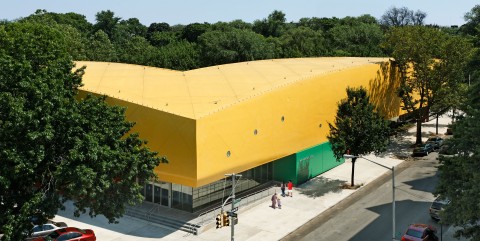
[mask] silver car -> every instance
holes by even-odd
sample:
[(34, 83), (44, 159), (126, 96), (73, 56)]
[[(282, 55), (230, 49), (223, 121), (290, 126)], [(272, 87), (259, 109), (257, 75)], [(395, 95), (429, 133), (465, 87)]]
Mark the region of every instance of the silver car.
[(39, 225), (34, 225), (31, 236), (26, 240), (32, 240), (37, 237), (42, 237), (47, 235), (58, 229), (62, 228), (67, 227), (67, 224), (63, 222), (58, 222), (50, 221), (50, 219), (47, 223)]
[(447, 199), (443, 199), (439, 197), (437, 197), (433, 202), (430, 207), (429, 211), (431, 218), (436, 220), (439, 221), (440, 221), (440, 217), (439, 213), (443, 210), (443, 207), (449, 203), (451, 202)]

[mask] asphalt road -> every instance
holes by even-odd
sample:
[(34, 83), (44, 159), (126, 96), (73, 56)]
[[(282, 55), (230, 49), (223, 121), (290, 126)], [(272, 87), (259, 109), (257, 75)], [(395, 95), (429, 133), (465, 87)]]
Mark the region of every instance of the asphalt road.
[[(316, 240), (332, 240), (339, 241), (344, 240), (361, 241), (392, 240), (392, 186), (391, 173), (359, 191), (357, 195), (337, 205), (333, 209), (323, 213), (302, 227), (293, 232), (281, 240), (299, 240), (303, 241)], [(437, 227), (439, 236), (441, 228), (439, 224), (430, 218), (428, 211), (431, 203), (434, 199), (433, 192), (438, 179), (437, 169), (438, 163), (438, 153), (432, 153), (426, 157), (417, 158), (413, 161), (407, 161), (396, 171), (395, 182), (396, 215), (395, 236), (399, 240), (410, 223), (425, 223)], [(448, 227), (442, 227), (444, 231)]]

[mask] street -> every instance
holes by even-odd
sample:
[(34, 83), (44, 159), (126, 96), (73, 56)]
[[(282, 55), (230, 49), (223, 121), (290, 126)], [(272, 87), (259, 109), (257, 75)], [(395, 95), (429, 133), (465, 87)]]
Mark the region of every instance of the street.
[[(334, 213), (328, 213), (322, 214), (291, 234), (281, 240), (350, 240), (354, 241), (377, 240), (392, 240), (392, 184), (391, 179), (385, 179), (385, 182), (357, 199), (341, 204)], [(396, 226), (395, 237), (399, 240), (409, 224), (414, 223), (424, 223), (437, 227), (437, 235), (440, 236), (441, 228), (439, 224), (430, 218), (428, 211), (432, 201), (434, 200), (433, 192), (438, 178), (437, 172), (438, 158), (438, 153), (432, 153), (425, 157), (416, 157), (413, 161), (409, 161), (405, 170), (397, 174), (395, 178), (396, 194)], [(449, 227), (442, 227), (443, 231)]]

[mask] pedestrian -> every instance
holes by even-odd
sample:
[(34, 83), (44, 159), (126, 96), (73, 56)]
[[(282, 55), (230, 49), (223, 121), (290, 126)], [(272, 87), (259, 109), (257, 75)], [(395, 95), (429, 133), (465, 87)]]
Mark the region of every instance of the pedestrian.
[(282, 206), (280, 197), (278, 197), (277, 200), (278, 208), (281, 209), (281, 205)]
[(288, 190), (287, 192), (288, 196), (293, 197), (293, 184), (291, 180), (290, 179), (287, 185)]
[(277, 194), (275, 192), (274, 196), (273, 194), (271, 199), (272, 203), (272, 208), (275, 209), (276, 209), (277, 198)]
[(284, 181), (282, 181), (281, 187), (282, 197), (285, 197), (285, 187), (286, 189), (285, 185), (286, 186)]

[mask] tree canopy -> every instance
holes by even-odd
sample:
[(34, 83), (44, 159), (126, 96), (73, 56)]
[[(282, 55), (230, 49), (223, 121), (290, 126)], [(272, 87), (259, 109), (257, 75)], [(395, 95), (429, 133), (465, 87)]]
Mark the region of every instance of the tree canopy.
[(10, 23), (0, 26), (0, 97), (0, 214), (0, 232), (4, 234), (3, 240), (24, 240), (24, 230), (31, 230), (30, 216), (39, 216), (42, 220), (53, 217), (66, 200), (73, 200), (76, 215), (87, 212), (91, 216), (104, 215), (111, 223), (123, 215), (126, 204), (133, 204), (142, 200), (140, 192), (142, 187), (136, 181), (154, 178), (153, 170), (163, 159), (144, 145), (146, 142), (130, 131), (134, 124), (125, 120), (125, 109), (118, 107), (109, 106), (104, 102), (105, 96), (101, 98), (90, 96), (77, 100), (78, 88), (82, 82), (83, 67), (71, 72), (74, 66), (63, 33), (57, 29), (46, 25), (28, 21), (21, 23)]
[(417, 124), (416, 143), (418, 144), (422, 143), (421, 134), (421, 123), (429, 117), (429, 108), (434, 106), (435, 102), (442, 98), (437, 95), (442, 88), (454, 87), (447, 91), (457, 91), (455, 83), (460, 81), (464, 73), (464, 68), (470, 55), (469, 53), (470, 49), (468, 42), (464, 39), (451, 36), (435, 28), (423, 26), (403, 26), (405, 27), (394, 28), (389, 31), (385, 40), (384, 46), (394, 59), (400, 73), (401, 82), (398, 93), (402, 100), (402, 104), (403, 109), (410, 113)]
[(480, 206), (477, 204), (480, 199), (480, 188), (478, 184), (480, 181), (480, 176), (478, 173), (480, 168), (480, 84), (477, 83), (469, 92), (467, 103), (462, 109), (464, 112), (464, 117), (458, 120), (453, 126), (453, 137), (445, 143), (455, 155), (451, 156), (441, 156), (439, 169), (441, 174), (438, 185), (436, 190), (436, 194), (451, 200), (450, 204), (446, 206), (442, 216), (442, 221), (460, 227), (455, 236), (463, 236), (472, 240), (480, 240)]
[[(327, 137), (331, 144), (334, 155), (338, 159), (342, 159), (344, 154), (348, 153), (355, 156), (361, 156), (372, 152), (379, 153), (385, 151), (388, 144), (389, 132), (388, 122), (376, 111), (374, 105), (369, 102), (369, 97), (365, 88), (361, 87), (359, 88), (347, 88), (347, 98), (339, 101), (337, 112), (334, 123), (329, 123), (330, 131)], [(352, 165), (352, 176), (351, 185), (354, 186), (354, 166), (356, 158), (353, 158)]]

